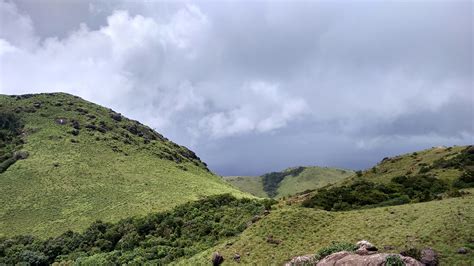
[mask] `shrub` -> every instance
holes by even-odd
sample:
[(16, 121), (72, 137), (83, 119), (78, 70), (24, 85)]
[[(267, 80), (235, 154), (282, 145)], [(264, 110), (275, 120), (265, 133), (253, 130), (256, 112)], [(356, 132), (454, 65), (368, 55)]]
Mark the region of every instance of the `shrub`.
[(397, 255), (390, 255), (386, 257), (385, 264), (387, 266), (404, 266), (405, 264), (401, 258)]
[(372, 182), (361, 180), (355, 182), (349, 185), (321, 189), (312, 197), (303, 202), (303, 207), (318, 207), (330, 211), (340, 211), (363, 208), (385, 206), (405, 204), (411, 201), (416, 202), (422, 202), (437, 199), (441, 193), (448, 191), (449, 187), (446, 183), (436, 178), (429, 176), (399, 176), (393, 178), (389, 184), (377, 184)]
[(141, 218), (130, 218), (124, 219), (114, 224), (97, 221), (93, 223), (81, 234), (69, 231), (57, 237), (44, 240), (37, 239), (30, 236), (21, 236), (0, 239), (0, 264), (14, 265), (21, 262), (40, 265), (47, 265), (56, 261), (75, 261), (79, 263), (105, 264), (110, 265), (131, 263), (132, 264), (143, 264), (148, 261), (158, 265), (165, 264), (184, 256), (191, 256), (209, 248), (226, 238), (241, 233), (246, 227), (247, 222), (256, 215), (260, 215), (276, 201), (272, 200), (264, 200), (238, 199), (228, 194), (207, 197), (198, 201), (178, 206), (167, 212), (151, 214)]

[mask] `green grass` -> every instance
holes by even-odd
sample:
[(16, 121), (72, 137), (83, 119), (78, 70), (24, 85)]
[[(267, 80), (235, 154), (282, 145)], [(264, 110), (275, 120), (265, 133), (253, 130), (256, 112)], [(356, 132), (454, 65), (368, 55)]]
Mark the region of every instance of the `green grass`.
[(222, 178), (229, 183), (236, 187), (240, 190), (251, 194), (257, 197), (265, 198), (269, 195), (264, 191), (263, 187), (262, 178), (261, 176), (227, 176)]
[[(289, 168), (282, 171), (267, 174), (265, 175), (270, 176), (268, 181), (274, 182), (273, 187), (276, 187), (276, 191), (272, 192), (275, 194), (274, 198), (280, 198), (310, 190), (314, 190), (339, 181), (355, 174), (352, 170), (325, 167), (309, 166), (305, 167)], [(234, 176), (224, 177), (225, 180), (242, 191), (249, 193), (258, 197), (269, 197), (269, 191), (265, 191), (264, 186), (264, 182), (263, 175), (258, 177), (252, 176)], [(279, 182), (271, 179), (275, 176), (280, 176), (284, 178)], [(301, 169), (298, 171), (293, 171), (296, 169)], [(298, 174), (293, 174), (294, 172)]]
[[(466, 149), (466, 146), (456, 146), (452, 147), (437, 147), (416, 152), (397, 156), (385, 159), (372, 168), (363, 171), (361, 177), (354, 176), (352, 179), (363, 179), (374, 182), (381, 183), (388, 183), (393, 177), (402, 176), (414, 176), (419, 174), (422, 167), (425, 166), (430, 166), (437, 160), (444, 158), (450, 158), (459, 154), (462, 150)], [(442, 180), (452, 181), (460, 176), (462, 172), (459, 169), (451, 168), (445, 169), (431, 169), (423, 174), (437, 177)]]
[(354, 174), (353, 170), (348, 170), (335, 168), (323, 167), (305, 167), (303, 171), (299, 175), (293, 176), (286, 176), (280, 184), (276, 198), (279, 198), (295, 194), (307, 190), (311, 190), (323, 187), (341, 180), (350, 176)]
[[(19, 98), (0, 95), (0, 116), (13, 112), (24, 124), (24, 143), (21, 149), (30, 153), (27, 159), (17, 161), (4, 172), (0, 174), (0, 236), (9, 236), (17, 234), (31, 234), (43, 237), (58, 235), (68, 229), (79, 231), (83, 229), (96, 219), (113, 222), (126, 217), (169, 209), (177, 205), (209, 195), (228, 193), (241, 197), (249, 195), (234, 188), (209, 171), (203, 162), (186, 148), (175, 144), (137, 122), (121, 117), (120, 122), (110, 117), (115, 113), (108, 109), (67, 94), (58, 94), (42, 94)], [(72, 120), (77, 120), (80, 125), (79, 134), (74, 137)], [(104, 132), (88, 129), (84, 126), (93, 124), (105, 128)], [(67, 124), (60, 124), (55, 121), (60, 118), (65, 119)], [(34, 103), (41, 103), (40, 108), (34, 107)]]
[[(363, 239), (370, 241), (383, 251), (384, 246), (392, 246), (393, 250), (386, 251), (393, 254), (413, 247), (418, 248), (431, 247), (439, 252), (441, 265), (470, 265), (474, 259), (474, 255), (472, 251), (467, 255), (457, 254), (457, 248), (473, 246), (474, 232), (474, 198), (472, 194), (459, 198), (453, 198), (430, 202), (343, 212), (330, 212), (293, 206), (282, 206), (275, 210), (234, 239), (203, 252), (191, 258), (176, 263), (182, 265), (204, 265), (209, 262), (212, 253), (218, 251), (224, 256), (226, 265), (237, 264), (232, 261), (233, 253), (240, 253), (242, 264), (265, 265), (280, 265), (297, 255), (314, 254), (322, 248), (329, 246), (334, 242), (343, 242), (354, 243)], [(267, 243), (266, 239), (269, 234), (275, 239), (283, 240), (279, 245)]]

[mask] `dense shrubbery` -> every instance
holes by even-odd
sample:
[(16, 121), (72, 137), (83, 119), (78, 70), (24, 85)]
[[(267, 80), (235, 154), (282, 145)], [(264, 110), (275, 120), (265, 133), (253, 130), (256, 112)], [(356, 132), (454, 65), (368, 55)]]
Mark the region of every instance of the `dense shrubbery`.
[(140, 263), (147, 261), (157, 264), (168, 263), (181, 257), (190, 256), (213, 246), (220, 240), (238, 234), (244, 230), (248, 221), (254, 216), (263, 212), (265, 208), (270, 208), (271, 201), (261, 201), (246, 199), (237, 199), (230, 195), (218, 195), (177, 207), (170, 212), (151, 214), (142, 218), (130, 218), (122, 220), (114, 224), (98, 221), (94, 223), (82, 233), (68, 231), (57, 237), (42, 240), (29, 236), (22, 236), (0, 239), (0, 264), (15, 264), (21, 262), (39, 265), (46, 265), (55, 261), (65, 261), (69, 260), (86, 261), (95, 264), (122, 264), (131, 262)]
[(0, 111), (0, 173), (4, 172), (7, 168), (21, 158), (14, 152), (18, 151), (23, 143), (20, 137), (22, 128), (23, 127), (18, 118), (13, 114)]
[(393, 178), (389, 184), (379, 184), (367, 181), (358, 181), (349, 185), (329, 188), (325, 188), (318, 190), (317, 194), (303, 202), (303, 206), (308, 207), (318, 207), (327, 210), (338, 211), (356, 209), (366, 207), (373, 207), (397, 205), (404, 204), (410, 202), (419, 202), (432, 200), (438, 198), (440, 194), (447, 191), (449, 187), (446, 183), (436, 178), (428, 176), (401, 176)]
[(300, 173), (304, 171), (305, 167), (297, 167), (281, 172), (273, 172), (263, 175), (263, 188), (265, 192), (270, 196), (268, 197), (274, 197), (278, 194), (277, 191), (279, 185), (282, 180), (287, 176), (296, 176), (300, 174)]

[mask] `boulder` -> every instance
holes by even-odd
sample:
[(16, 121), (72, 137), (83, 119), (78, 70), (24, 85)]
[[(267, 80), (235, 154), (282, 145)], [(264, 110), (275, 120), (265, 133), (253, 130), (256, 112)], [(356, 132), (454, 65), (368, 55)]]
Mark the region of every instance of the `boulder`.
[(28, 158), (29, 154), (27, 151), (18, 151), (14, 153), (14, 158), (16, 158), (16, 160), (23, 160)]
[(435, 251), (431, 248), (426, 248), (421, 251), (421, 263), (428, 266), (434, 266), (438, 265), (438, 255), (436, 251)]
[(358, 250), (376, 251), (378, 250), (373, 244), (365, 240), (362, 240), (358, 242), (357, 241), (356, 245), (358, 248)]
[(233, 257), (233, 260), (240, 263), (241, 256), (239, 255), (241, 254), (235, 253)]
[(468, 252), (467, 248), (463, 247), (462, 247), (458, 249), (457, 252), (459, 254), (467, 254)]
[(360, 255), (351, 253), (347, 251), (343, 251), (334, 253), (326, 257), (320, 261), (315, 265), (320, 266), (343, 266), (347, 265), (368, 266), (384, 266), (388, 256), (399, 256), (406, 266), (424, 266), (420, 262), (410, 257), (405, 257), (400, 255), (384, 253), (381, 253), (369, 255)]
[(292, 260), (288, 262), (284, 265), (287, 266), (311, 266), (316, 265), (318, 261), (314, 255), (312, 254), (307, 254), (309, 255), (298, 256), (291, 259)]
[(221, 265), (222, 264), (224, 260), (223, 256), (221, 256), (219, 252), (215, 252), (214, 254), (213, 252), (212, 259), (212, 264), (215, 266)]
[(68, 121), (64, 118), (59, 118), (55, 120), (57, 124), (61, 125), (65, 125), (67, 122)]

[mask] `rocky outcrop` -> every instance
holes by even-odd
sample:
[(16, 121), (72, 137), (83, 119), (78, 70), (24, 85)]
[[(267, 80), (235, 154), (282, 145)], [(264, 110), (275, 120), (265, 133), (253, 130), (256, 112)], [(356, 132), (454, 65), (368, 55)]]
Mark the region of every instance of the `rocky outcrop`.
[(309, 255), (298, 256), (293, 258), (290, 262), (286, 263), (285, 266), (291, 266), (316, 265), (316, 264), (318, 261), (314, 255), (313, 254), (309, 254)]
[[(340, 251), (327, 256), (318, 261), (316, 255), (307, 255), (294, 257), (291, 261), (285, 264), (285, 266), (298, 266), (303, 265), (326, 266), (347, 266), (351, 265), (364, 266), (384, 266), (389, 262), (393, 263), (394, 261), (402, 263), (407, 266), (424, 266), (424, 264), (411, 257), (388, 253), (378, 253), (376, 247), (368, 241), (363, 240), (356, 243), (357, 249), (355, 252), (349, 251)], [(430, 253), (427, 248), (426, 254), (428, 259), (428, 255), (433, 255), (437, 253)]]
[(423, 266), (423, 264), (416, 260), (410, 257), (405, 257), (398, 254), (394, 254), (380, 253), (369, 255), (360, 255), (356, 254), (346, 251), (342, 251), (330, 255), (326, 257), (314, 265), (321, 266), (333, 266), (337, 265), (343, 266), (347, 265), (370, 266), (384, 266), (386, 262), (388, 257), (398, 256), (403, 263), (407, 266)]

